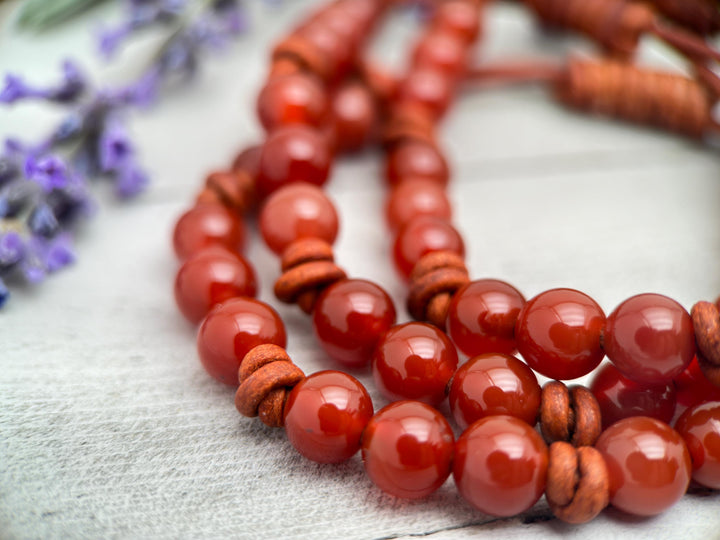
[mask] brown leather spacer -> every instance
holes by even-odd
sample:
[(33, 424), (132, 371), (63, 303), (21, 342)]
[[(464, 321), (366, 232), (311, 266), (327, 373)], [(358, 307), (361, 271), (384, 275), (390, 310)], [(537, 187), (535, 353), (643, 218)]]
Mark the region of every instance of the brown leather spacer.
[(573, 386), (569, 388), (563, 383), (559, 381), (550, 381), (543, 386), (541, 396), (540, 416), (539, 420), (542, 434), (548, 443), (559, 441), (569, 442), (574, 446), (593, 446), (602, 431), (601, 413), (599, 405), (595, 397), (587, 388), (580, 386)]
[(329, 261), (311, 261), (292, 268), (283, 273), (275, 283), (274, 290), (276, 297), (281, 301), (287, 303), (294, 303), (300, 295), (309, 291), (318, 291), (339, 280), (343, 279), (347, 276), (344, 271), (334, 263)]
[(196, 195), (195, 202), (199, 204), (209, 203), (214, 204), (224, 204), (217, 192), (209, 188), (205, 187)]
[(389, 72), (379, 67), (375, 64), (369, 61), (360, 59), (358, 63), (358, 69), (360, 77), (367, 86), (377, 101), (381, 106), (385, 106), (395, 98), (398, 90), (399, 83), (398, 79)]
[(470, 281), (466, 267), (461, 256), (451, 252), (435, 252), (423, 256), (413, 269), (410, 276), (410, 283), (407, 307), (411, 316), (417, 320), (426, 321), (442, 329), (445, 329), (445, 321), (450, 302), (454, 293)]
[(317, 238), (306, 238), (297, 240), (288, 246), (283, 252), (281, 258), (281, 265), (282, 271), (286, 271), (294, 267), (307, 262), (316, 261), (334, 261), (334, 253), (331, 245), (325, 241)]
[(598, 515), (609, 504), (609, 479), (607, 466), (601, 453), (592, 447), (584, 446), (577, 448), (566, 442), (558, 441), (550, 445), (546, 491), (546, 498), (554, 515), (565, 522), (576, 524), (588, 522)]
[(288, 56), (282, 56), (272, 61), (268, 79), (294, 74), (302, 71), (302, 67), (295, 58)]
[(255, 202), (255, 187), (253, 179), (247, 172), (241, 171), (216, 171), (209, 174), (206, 179), (206, 188), (215, 192), (219, 200), (226, 206), (242, 214), (251, 209)]
[(283, 348), (272, 344), (264, 344), (251, 349), (244, 358), (239, 369), (239, 385), (235, 398), (235, 405), (238, 411), (245, 416), (252, 417), (259, 416), (263, 423), (271, 427), (281, 427), (283, 423), (283, 411), (288, 391), (304, 378), (304, 373), (294, 364)]
[(292, 34), (275, 46), (272, 56), (273, 62), (277, 61), (283, 58), (289, 58), (298, 63), (307, 70), (316, 74), (324, 80), (328, 80), (333, 76), (332, 68), (329, 61), (316, 46), (306, 39), (296, 34)]
[(384, 146), (388, 148), (407, 140), (419, 140), (434, 145), (436, 144), (435, 135), (435, 123), (431, 114), (426, 108), (419, 105), (407, 103), (402, 103), (394, 108), (390, 117), (383, 129), (381, 138)]
[(709, 302), (702, 301), (696, 303), (691, 310), (691, 314), (697, 345), (700, 353), (705, 361), (709, 362), (715, 366), (720, 368), (720, 313), (716, 305)]

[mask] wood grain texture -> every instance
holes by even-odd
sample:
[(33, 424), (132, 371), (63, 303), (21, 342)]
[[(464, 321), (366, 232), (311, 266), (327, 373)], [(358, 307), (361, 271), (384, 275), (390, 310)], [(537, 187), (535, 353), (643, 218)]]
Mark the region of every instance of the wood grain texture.
[[(101, 213), (78, 237), (78, 264), (34, 290), (17, 291), (0, 316), (0, 538), (386, 538), (545, 537), (622, 538), (717, 538), (720, 496), (709, 492), (694, 492), (665, 514), (650, 520), (633, 519), (609, 508), (590, 524), (572, 527), (553, 519), (544, 501), (519, 518), (498, 520), (479, 514), (462, 501), (450, 481), (426, 501), (406, 502), (383, 495), (366, 479), (359, 456), (338, 467), (305, 462), (290, 446), (283, 433), (236, 414), (232, 390), (208, 378), (196, 358), (194, 329), (181, 318), (172, 301), (172, 282), (176, 268), (169, 241), (175, 217), (189, 204), (206, 171), (229, 164), (236, 150), (262, 136), (254, 114), (254, 99), (266, 69), (269, 46), (312, 2), (288, 2), (276, 10), (253, 2), (253, 33), (208, 62), (197, 82), (172, 94), (152, 111), (131, 118), (141, 157), (154, 176), (150, 191), (132, 205), (115, 203), (100, 185)], [(720, 292), (720, 166), (718, 151), (663, 134), (581, 116), (558, 108), (539, 87), (466, 92), (441, 128), (441, 137), (454, 171), (451, 193), (458, 226), (466, 238), (471, 276), (504, 278), (529, 297), (552, 287), (575, 287), (592, 296), (608, 312), (630, 295), (649, 291), (667, 294), (689, 308), (698, 299), (713, 300)], [(384, 194), (378, 155), (371, 153), (337, 163), (328, 191), (339, 207), (342, 225), (335, 258), (350, 274), (382, 283), (397, 302), (402, 322), (405, 288), (389, 264), (389, 234), (382, 223)], [(37, 80), (52, 79), (61, 57), (80, 56), (100, 80), (129, 78), (142, 47), (133, 47), (119, 58), (126, 67), (104, 67), (90, 51), (92, 20), (85, 19), (46, 36), (17, 35), (6, 29), (0, 35), (0, 71), (18, 70)], [(496, 58), (525, 51), (552, 55), (586, 43), (544, 35), (517, 6), (500, 4), (490, 9), (488, 40), (477, 56)], [(315, 344), (307, 317), (294, 307), (274, 302), (271, 289), (280, 265), (254, 232), (249, 251), (262, 283), (260, 297), (273, 303), (288, 324), (289, 354), (306, 373), (334, 367)], [(28, 105), (0, 111), (2, 133), (36, 138), (48, 130), (56, 113), (42, 106)], [(413, 27), (411, 16), (401, 14), (372, 50), (374, 55), (397, 63)], [(650, 41), (643, 49), (643, 61), (666, 64), (665, 51)], [(385, 404), (367, 373), (360, 373), (378, 409)], [(97, 13), (109, 20), (118, 16), (118, 7), (109, 6)]]

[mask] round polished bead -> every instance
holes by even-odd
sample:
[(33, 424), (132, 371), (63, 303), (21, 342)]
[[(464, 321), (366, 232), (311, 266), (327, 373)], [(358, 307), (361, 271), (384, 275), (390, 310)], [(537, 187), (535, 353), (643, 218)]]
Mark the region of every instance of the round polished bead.
[(337, 371), (320, 371), (309, 376), (294, 387), (288, 397), (284, 413), (284, 421), (286, 433), (291, 444), (306, 458), (319, 463), (339, 463), (352, 457), (358, 450), (362, 433), (373, 414), (373, 405), (368, 392), (358, 380), (348, 374)]
[(435, 118), (440, 118), (448, 109), (452, 101), (455, 82), (453, 77), (436, 68), (424, 67), (413, 69), (401, 83), (397, 93), (400, 100), (422, 106)]
[(715, 401), (697, 405), (685, 411), (676, 422), (675, 428), (683, 438), (689, 451), (692, 462), (692, 478), (698, 483), (712, 489), (720, 489), (720, 402)]
[(437, 251), (449, 251), (464, 257), (465, 252), (464, 243), (461, 236), (453, 226), (445, 220), (430, 216), (420, 216), (405, 224), (398, 232), (393, 247), (393, 258), (396, 268), (403, 277), (408, 278), (413, 268), (423, 255)]
[(437, 70), (453, 77), (460, 77), (467, 67), (468, 57), (466, 45), (462, 38), (448, 31), (438, 29), (425, 33), (417, 44), (413, 54), (413, 67), (418, 68), (428, 68)]
[(406, 179), (416, 179), (420, 178), (434, 181), (443, 186), (448, 183), (450, 172), (447, 162), (437, 147), (429, 143), (420, 141), (407, 141), (394, 146), (387, 154), (385, 169), (385, 176), (390, 185), (394, 186)]
[(597, 371), (590, 385), (590, 389), (597, 400), (601, 410), (602, 426), (605, 429), (621, 419), (633, 416), (645, 416), (654, 418), (666, 423), (670, 422), (674, 416), (676, 404), (676, 393), (673, 384), (665, 384), (647, 385), (635, 382), (625, 377), (612, 364), (608, 363)]
[(282, 187), (269, 196), (260, 212), (259, 221), (260, 232), (267, 246), (277, 254), (282, 254), (286, 247), (295, 241), (302, 238), (319, 238), (330, 244), (334, 242), (338, 232), (338, 216), (333, 204), (321, 189), (314, 185), (302, 182), (298, 182)]
[(456, 441), (453, 475), (460, 494), (472, 505), (484, 513), (496, 516), (511, 516), (521, 513), (533, 506), (544, 492), (546, 482), (548, 462), (548, 450), (540, 435), (525, 422), (510, 416), (490, 416), (473, 423)]
[(480, 16), (477, 5), (474, 2), (466, 0), (448, 0), (438, 5), (433, 17), (432, 22), (434, 27), (450, 32), (469, 43), (477, 39), (480, 32)]
[(232, 166), (232, 170), (236, 172), (244, 171), (254, 179), (258, 177), (260, 165), (260, 158), (262, 151), (262, 145), (255, 145), (244, 149), (234, 159)]
[(226, 248), (232, 252), (241, 252), (244, 247), (246, 234), (244, 225), (240, 217), (221, 204), (211, 203), (203, 203), (197, 205), (183, 214), (178, 220), (175, 226), (173, 236), (173, 245), (176, 256), (183, 261), (207, 247), (213, 245), (218, 245)]
[(292, 125), (279, 128), (270, 134), (262, 148), (257, 188), (260, 196), (265, 197), (282, 186), (295, 182), (302, 181), (320, 186), (326, 183), (329, 176), (332, 156), (326, 138), (319, 132), (309, 127), (298, 125)]
[(520, 419), (532, 426), (535, 425), (541, 400), (541, 388), (533, 371), (524, 363), (512, 356), (498, 353), (490, 353), (473, 357), (460, 367), (455, 374), (450, 387), (449, 398), (450, 407), (456, 423), (463, 429), (483, 417), (497, 415), (509, 415)]
[(542, 293), (527, 302), (518, 317), (515, 330), (515, 337), (518, 350), (530, 367), (544, 376), (559, 380), (568, 380), (580, 377), (592, 371), (600, 362), (604, 355), (600, 342), (600, 336), (605, 320), (605, 316), (601, 308), (593, 299), (581, 292), (571, 289), (554, 289)]
[(342, 365), (350, 367), (362, 367), (370, 362), (373, 351), (381, 336), (395, 324), (396, 312), (390, 296), (380, 287), (372, 282), (356, 279), (349, 279), (339, 281), (328, 287), (320, 296), (316, 302), (313, 314), (313, 328), (318, 341), (327, 354)]
[(394, 186), (390, 193), (386, 209), (387, 220), (392, 230), (397, 230), (415, 217), (422, 216), (432, 216), (450, 221), (452, 213), (451, 206), (446, 193), (442, 186), (435, 181), (423, 178), (407, 178)]
[(362, 438), (362, 455), (365, 468), (372, 482), (385, 492), (397, 497), (413, 499), (422, 498), (436, 491), (444, 482), (450, 473), (454, 448), (454, 439), (452, 431), (447, 421), (438, 411), (423, 403), (415, 401), (401, 401), (389, 405), (378, 412), (368, 423)]
[(678, 407), (687, 408), (709, 401), (720, 401), (720, 388), (712, 384), (705, 376), (702, 371), (696, 358), (694, 358), (685, 370), (679, 375), (673, 381), (677, 394), (677, 403)]
[(666, 424), (655, 419), (644, 417), (633, 417), (618, 421), (603, 432), (596, 443), (595, 448), (600, 451), (604, 458), (608, 469), (610, 504), (630, 514), (647, 516), (659, 514), (670, 507), (682, 497), (686, 491), (691, 477), (691, 465), (689, 453), (681, 436)]
[(223, 248), (214, 246), (205, 249), (188, 259), (179, 270), (175, 280), (174, 289), (175, 300), (182, 314), (192, 323), (198, 323), (205, 317), (212, 307), (228, 299), (241, 296), (254, 297), (256, 293), (256, 283), (255, 274), (251, 266), (242, 256), (230, 252)]
[(373, 96), (365, 85), (355, 82), (350, 82), (340, 87), (332, 97), (331, 108), (333, 119), (333, 132), (337, 151), (349, 152), (360, 150), (370, 141), (378, 121), (376, 104)]
[(686, 310), (677, 302), (665, 296), (654, 294), (642, 294), (630, 298), (622, 303), (611, 313), (606, 322), (604, 334), (604, 346), (607, 356), (626, 377), (639, 382), (658, 384), (669, 381), (680, 374), (688, 365), (694, 357), (696, 349), (692, 320)]
[(353, 55), (352, 44), (332, 27), (322, 23), (322, 21), (313, 21), (299, 28), (298, 33), (301, 37), (309, 42), (324, 59), (328, 66), (328, 70), (326, 74), (326, 78), (332, 81), (340, 80), (348, 71), (351, 66)]
[(378, 388), (385, 397), (392, 401), (403, 399), (419, 400), (434, 406), (439, 404), (444, 400), (446, 387), (457, 367), (458, 357), (455, 348), (446, 335), (434, 326), (418, 322), (412, 322), (393, 327), (382, 336), (372, 356), (372, 368), (375, 382)]
[(282, 76), (272, 77), (265, 85), (259, 94), (257, 104), (258, 116), (264, 128), (269, 132), (281, 126), (293, 124), (305, 124), (310, 126), (319, 127), (326, 123), (329, 118), (329, 107), (326, 92), (318, 79), (310, 73), (302, 72)]
[(208, 314), (200, 328), (197, 339), (197, 346), (201, 362), (209, 374), (221, 382), (231, 385), (238, 385), (238, 370), (245, 355), (253, 348), (262, 344), (274, 344), (284, 348), (286, 344), (286, 334), (283, 322), (275, 310), (266, 303), (250, 298), (234, 298), (215, 306)]
[(502, 281), (491, 279), (484, 279), (471, 282), (462, 288), (454, 295), (448, 310), (447, 327), (449, 335), (459, 349), (468, 356), (494, 352), (512, 354), (516, 348), (514, 334), (518, 316), (525, 303), (525, 298), (517, 289)]

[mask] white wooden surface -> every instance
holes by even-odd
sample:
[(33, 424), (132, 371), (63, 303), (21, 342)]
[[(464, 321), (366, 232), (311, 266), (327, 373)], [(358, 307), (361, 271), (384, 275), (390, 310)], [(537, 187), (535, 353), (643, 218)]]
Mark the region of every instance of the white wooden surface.
[[(150, 191), (132, 205), (113, 202), (104, 189), (97, 190), (102, 212), (78, 237), (78, 264), (34, 290), (17, 291), (0, 316), (0, 538), (212, 538), (357, 538), (460, 537), (719, 538), (718, 494), (692, 493), (667, 513), (652, 519), (631, 518), (610, 508), (591, 524), (575, 527), (551, 519), (544, 503), (517, 519), (494, 520), (475, 511), (458, 496), (451, 480), (426, 501), (406, 502), (383, 495), (365, 477), (359, 456), (341, 466), (322, 466), (304, 460), (292, 449), (282, 432), (238, 416), (233, 406), (233, 391), (206, 376), (195, 356), (194, 331), (176, 312), (171, 293), (176, 264), (168, 242), (174, 219), (189, 203), (206, 170), (226, 164), (237, 149), (261, 137), (252, 107), (266, 67), (269, 44), (314, 2), (287, 1), (278, 10), (253, 3), (253, 32), (206, 65), (199, 81), (172, 94), (153, 110), (133, 117), (131, 123), (143, 160), (154, 175)], [(640, 292), (662, 292), (690, 307), (697, 299), (714, 299), (720, 292), (720, 164), (717, 151), (667, 135), (582, 116), (557, 108), (540, 88), (466, 92), (442, 126), (442, 137), (455, 174), (451, 190), (458, 225), (467, 241), (472, 276), (505, 278), (529, 297), (554, 286), (575, 287), (593, 296), (609, 313), (623, 299)], [(404, 287), (392, 272), (388, 257), (389, 236), (382, 223), (383, 192), (378, 155), (368, 154), (338, 163), (328, 190), (342, 212), (342, 232), (337, 245), (338, 259), (352, 274), (382, 283), (401, 307)], [(52, 80), (61, 57), (81, 57), (99, 80), (110, 82), (129, 77), (145, 49), (137, 45), (121, 56), (119, 66), (106, 67), (90, 52), (94, 19), (115, 20), (119, 11), (112, 5), (48, 35), (19, 35), (6, 23), (15, 3), (0, 8), (4, 19), (0, 42), (0, 72), (14, 70), (40, 80)], [(499, 4), (488, 11), (488, 37), (477, 57), (497, 57), (525, 52), (556, 54), (587, 43), (543, 35), (517, 6)], [(313, 341), (308, 320), (294, 309), (277, 306), (288, 326), (290, 352), (307, 373), (332, 366)], [(0, 110), (1, 135), (38, 136), (50, 128), (58, 113), (46, 107), (30, 105)], [(381, 38), (373, 53), (398, 63), (405, 49), (402, 39), (413, 34), (413, 19), (406, 16)], [(262, 281), (262, 298), (276, 305), (270, 289), (279, 267), (254, 234), (249, 252)], [(646, 42), (641, 56), (648, 62), (666, 62), (667, 50)], [(378, 408), (385, 404), (366, 373), (361, 374)]]

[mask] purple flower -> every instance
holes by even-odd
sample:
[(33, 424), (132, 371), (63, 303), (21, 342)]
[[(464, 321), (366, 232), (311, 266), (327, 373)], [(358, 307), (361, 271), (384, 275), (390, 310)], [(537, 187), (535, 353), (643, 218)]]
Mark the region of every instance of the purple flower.
[(0, 103), (11, 104), (18, 100), (31, 96), (32, 92), (30, 88), (26, 86), (23, 80), (18, 76), (11, 74), (6, 74), (5, 78), (4, 85), (0, 91)]
[(130, 25), (126, 24), (122, 24), (117, 27), (108, 29), (101, 29), (98, 33), (98, 48), (100, 53), (104, 58), (109, 59), (114, 55), (121, 44), (131, 32), (132, 29)]
[(10, 293), (7, 287), (3, 281), (4, 280), (0, 279), (0, 309), (5, 304), (8, 299), (10, 295)]
[(132, 165), (124, 168), (119, 171), (115, 182), (115, 192), (120, 198), (127, 199), (134, 197), (144, 190), (147, 185), (149, 180), (147, 174), (136, 166)]
[(103, 172), (107, 172), (119, 170), (125, 167), (133, 157), (134, 151), (133, 146), (123, 125), (116, 120), (111, 120), (106, 123), (105, 128), (100, 136), (98, 143), (98, 153), (99, 157), (98, 161)]
[(37, 183), (46, 192), (63, 187), (68, 183), (69, 173), (66, 165), (63, 160), (54, 155), (47, 155), (37, 158), (31, 155), (26, 159), (25, 168), (25, 174), (28, 180)]
[(70, 234), (64, 233), (47, 242), (43, 255), (46, 268), (48, 272), (55, 272), (75, 262), (75, 255)]
[(22, 238), (17, 232), (9, 231), (4, 233), (0, 233), (0, 268), (7, 268), (17, 263), (23, 258), (25, 251), (24, 243)]
[(46, 237), (52, 237), (58, 232), (60, 225), (51, 208), (46, 204), (40, 204), (34, 208), (28, 218), (28, 227), (33, 234), (36, 235)]

